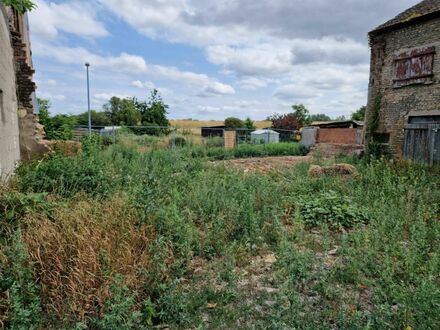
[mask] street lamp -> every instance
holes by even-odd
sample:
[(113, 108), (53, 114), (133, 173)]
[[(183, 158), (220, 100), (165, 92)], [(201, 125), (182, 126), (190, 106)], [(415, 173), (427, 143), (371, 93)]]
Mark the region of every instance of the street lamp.
[(90, 99), (90, 92), (89, 75), (89, 71), (90, 63), (87, 62), (85, 63), (87, 75), (87, 89), (88, 107), (88, 126), (89, 134), (90, 136), (92, 131), (91, 118)]

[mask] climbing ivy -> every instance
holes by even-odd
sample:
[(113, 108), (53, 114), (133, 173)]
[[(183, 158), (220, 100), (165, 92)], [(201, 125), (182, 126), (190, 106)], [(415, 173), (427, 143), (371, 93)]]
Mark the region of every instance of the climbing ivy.
[(33, 1), (29, 0), (0, 0), (0, 2), (2, 2), (7, 6), (11, 6), (15, 9), (21, 14), (27, 11), (30, 11), (36, 8), (36, 4)]
[(379, 117), (382, 101), (382, 95), (379, 93), (376, 97), (374, 103), (374, 105), (371, 112), (370, 117), (368, 121), (367, 132), (369, 137), (372, 138), (374, 134), (378, 128), (379, 124)]
[(375, 139), (375, 134), (379, 126), (380, 112), (382, 104), (382, 94), (379, 93), (375, 98), (374, 104), (372, 108), (371, 113), (369, 117), (367, 126), (366, 131), (366, 138), (368, 142), (368, 154), (376, 158), (382, 158), (380, 157), (391, 158), (392, 154), (389, 146), (381, 143)]

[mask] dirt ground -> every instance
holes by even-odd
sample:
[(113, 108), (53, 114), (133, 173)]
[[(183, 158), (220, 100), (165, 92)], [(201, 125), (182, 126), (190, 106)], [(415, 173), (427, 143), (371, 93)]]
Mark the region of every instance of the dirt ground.
[(268, 172), (279, 169), (288, 168), (294, 165), (301, 163), (307, 163), (311, 162), (312, 158), (311, 156), (283, 156), (279, 157), (272, 157), (256, 158), (238, 159), (223, 161), (214, 162), (214, 164), (220, 164), (231, 165), (234, 167), (241, 169), (246, 173), (251, 172)]

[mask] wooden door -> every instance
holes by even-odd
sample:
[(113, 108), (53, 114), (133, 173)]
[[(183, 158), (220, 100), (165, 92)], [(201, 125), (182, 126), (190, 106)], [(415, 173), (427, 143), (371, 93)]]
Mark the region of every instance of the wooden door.
[(405, 130), (404, 155), (406, 159), (410, 159), (417, 163), (431, 165), (440, 164), (440, 124), (410, 124), (406, 125)]

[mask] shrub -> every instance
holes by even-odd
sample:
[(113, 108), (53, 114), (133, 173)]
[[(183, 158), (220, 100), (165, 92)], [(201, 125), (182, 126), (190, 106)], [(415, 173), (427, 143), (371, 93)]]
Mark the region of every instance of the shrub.
[(204, 145), (209, 148), (218, 147), (223, 147), (223, 144), (224, 142), (222, 137), (209, 137), (204, 139)]
[(113, 177), (111, 172), (111, 168), (102, 161), (95, 157), (84, 155), (76, 157), (65, 157), (56, 155), (42, 162), (35, 162), (29, 165), (26, 165), (19, 169), (18, 185), (21, 191), (31, 193), (41, 193), (45, 192), (58, 194), (64, 197), (70, 197), (80, 192), (86, 193), (91, 196), (104, 196), (110, 194), (117, 183), (117, 178)]
[(121, 276), (117, 274), (115, 282), (110, 288), (112, 296), (105, 304), (104, 309), (104, 314), (101, 318), (97, 319), (94, 323), (98, 329), (109, 330), (119, 330), (140, 329), (142, 322), (142, 314), (140, 311), (136, 311), (135, 307), (136, 299), (136, 293), (129, 290), (123, 283)]
[(175, 138), (174, 136), (174, 142), (172, 137), (169, 142), (169, 143), (171, 147), (173, 146), (180, 147), (184, 147), (187, 143), (186, 139), (184, 137), (180, 136), (176, 136)]
[(206, 157), (215, 160), (222, 160), (238, 158), (260, 157), (275, 156), (302, 156), (307, 154), (307, 148), (300, 144), (296, 143), (279, 143), (277, 144), (263, 144), (259, 145), (253, 144), (239, 144), (236, 148), (232, 149), (217, 148), (195, 147), (191, 149), (191, 153), (192, 157)]
[(336, 229), (343, 228), (351, 228), (358, 224), (368, 223), (370, 221), (367, 210), (363, 207), (356, 204), (350, 197), (342, 195), (334, 191), (330, 190), (330, 191), (303, 198), (299, 202), (299, 207), (302, 218), (307, 228), (319, 227), (322, 224), (327, 224), (332, 228)]
[(293, 114), (292, 113), (288, 114), (274, 114), (270, 119), (272, 122), (272, 128), (276, 129), (291, 130), (296, 130), (300, 128), (301, 124), (297, 117)]
[(225, 127), (228, 128), (233, 128), (231, 129), (238, 128), (244, 128), (245, 126), (245, 124), (241, 119), (233, 117), (230, 117), (225, 119)]
[[(26, 246), (22, 240), (20, 231), (16, 231), (12, 237), (12, 243), (6, 251), (6, 255), (8, 259), (9, 265), (2, 263), (2, 269), (0, 279), (0, 288), (1, 292), (8, 292), (9, 296), (8, 298), (9, 312), (8, 318), (9, 328), (18, 330), (25, 329), (39, 329), (41, 324), (41, 307), (39, 295), (39, 289), (34, 281), (32, 271), (33, 273), (32, 265), (29, 261), (28, 251)], [(2, 307), (4, 302), (0, 299)]]
[(19, 228), (20, 220), (30, 213), (36, 213), (49, 216), (51, 212), (51, 204), (46, 200), (47, 194), (43, 193), (33, 194), (25, 194), (13, 191), (0, 192), (0, 219), (2, 219), (2, 224), (0, 227), (0, 238), (2, 239), (7, 237), (13, 233)]

